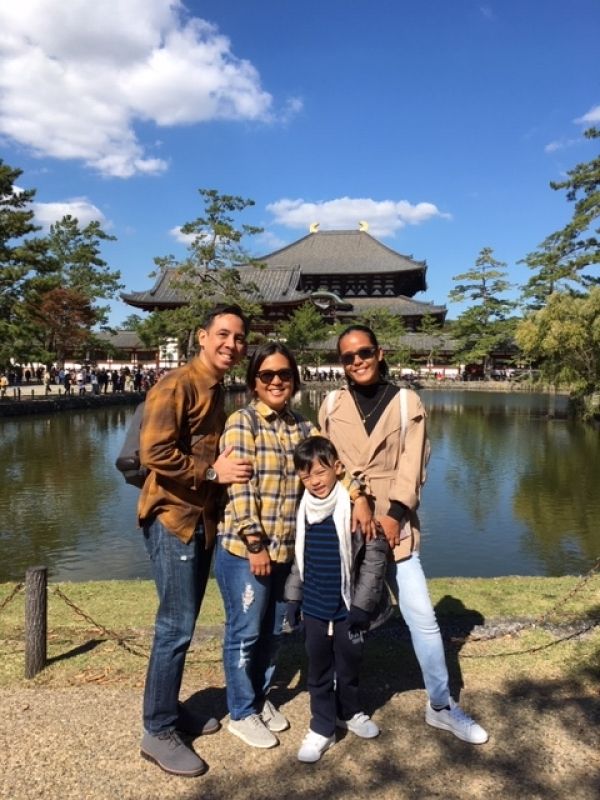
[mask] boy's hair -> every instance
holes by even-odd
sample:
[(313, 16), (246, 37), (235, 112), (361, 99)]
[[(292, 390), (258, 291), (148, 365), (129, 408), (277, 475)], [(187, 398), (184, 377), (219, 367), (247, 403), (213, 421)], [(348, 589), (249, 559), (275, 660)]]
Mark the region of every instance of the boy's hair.
[(244, 329), (244, 335), (247, 336), (249, 331), (249, 321), (239, 305), (233, 304), (219, 303), (211, 309), (207, 311), (199, 326), (200, 329), (207, 330), (211, 327), (217, 317), (224, 315), (233, 315), (239, 317), (242, 322)]
[(298, 444), (294, 451), (293, 458), (296, 471), (306, 470), (310, 470), (315, 459), (325, 466), (333, 466), (339, 458), (337, 451), (335, 447), (330, 440), (322, 436), (310, 436)]

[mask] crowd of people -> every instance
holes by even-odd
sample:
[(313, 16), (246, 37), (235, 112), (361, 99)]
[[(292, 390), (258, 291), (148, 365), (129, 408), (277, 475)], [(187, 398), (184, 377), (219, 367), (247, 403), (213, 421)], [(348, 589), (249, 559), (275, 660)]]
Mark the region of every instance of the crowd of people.
[(46, 396), (58, 392), (68, 395), (90, 393), (103, 394), (118, 392), (144, 392), (150, 389), (167, 370), (142, 367), (122, 367), (118, 369), (96, 368), (84, 366), (66, 369), (54, 365), (32, 369), (22, 367), (17, 365), (0, 373), (0, 396), (4, 397), (11, 388), (21, 390), (36, 385), (43, 385)]
[(336, 743), (336, 730), (344, 730), (364, 739), (376, 739), (381, 729), (365, 710), (358, 685), (366, 631), (390, 618), (390, 588), (408, 627), (426, 688), (425, 722), (471, 744), (484, 744), (489, 736), (451, 697), (443, 645), (419, 556), (420, 542), (418, 508), (429, 452), (425, 410), (417, 393), (388, 381), (388, 369), (374, 331), (362, 325), (349, 326), (338, 338), (338, 355), (345, 385), (328, 393), (320, 409), (318, 427), (290, 407), (301, 382), (295, 356), (283, 343), (267, 342), (258, 346), (248, 362), (246, 381), (252, 400), (226, 419), (222, 379), (245, 356), (248, 322), (238, 306), (218, 306), (203, 320), (198, 331), (199, 356), (166, 375), (148, 392), (140, 434), (140, 461), (149, 470), (138, 502), (138, 518), (151, 564), (159, 600), (144, 692), (141, 755), (170, 774), (200, 776), (208, 767), (190, 744), (190, 738), (218, 731), (218, 719), (196, 715), (179, 697), (185, 661), (204, 595), (214, 550), (216, 578), (226, 611), (223, 656), (230, 733), (252, 748), (272, 748), (291, 724), (270, 693), (284, 624), (302, 628), (308, 660), (309, 728), (299, 742), (298, 761), (313, 764)]

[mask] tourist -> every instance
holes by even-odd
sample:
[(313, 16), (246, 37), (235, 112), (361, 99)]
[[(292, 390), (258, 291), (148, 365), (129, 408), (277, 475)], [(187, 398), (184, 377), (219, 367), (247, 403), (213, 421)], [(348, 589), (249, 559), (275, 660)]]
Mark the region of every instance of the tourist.
[(221, 382), (226, 372), (237, 364), (244, 355), (248, 324), (239, 306), (220, 305), (211, 311), (201, 325), (197, 335), (201, 353), (189, 363), (169, 373), (147, 395), (140, 437), (140, 461), (149, 470), (138, 504), (138, 521), (143, 528), (145, 545), (150, 559), (159, 600), (152, 649), (148, 666), (143, 703), (144, 731), (140, 754), (169, 773), (184, 776), (198, 776), (206, 770), (206, 764), (180, 736), (215, 732), (219, 727), (218, 720), (195, 716), (178, 701), (185, 661), (206, 587), (216, 529), (220, 485), (231, 483), (243, 484), (251, 477), (252, 465), (247, 459), (230, 457), (230, 448), (218, 455), (218, 444), (225, 420)]
[[(321, 405), (319, 419), (322, 431), (332, 440), (346, 469), (363, 480), (374, 505), (374, 514), (394, 552), (395, 565), (391, 574), (401, 613), (409, 629), (428, 695), (425, 718), (428, 725), (450, 731), (465, 742), (480, 744), (488, 740), (487, 732), (466, 714), (450, 695), (448, 673), (441, 635), (429, 595), (419, 555), (419, 522), (417, 513), (428, 453), (425, 411), (418, 395), (413, 390), (403, 389), (404, 398), (399, 397), (399, 388), (386, 380), (388, 369), (374, 332), (366, 326), (352, 324), (338, 338), (338, 352), (348, 385), (327, 396)], [(406, 413), (402, 415), (401, 400), (406, 400)]]
[(227, 502), (218, 532), (215, 559), (215, 575), (223, 598), (226, 616), (223, 654), (230, 732), (252, 747), (269, 748), (278, 745), (277, 733), (289, 728), (289, 722), (268, 698), (285, 612), (284, 588), (294, 555), (296, 509), (301, 487), (293, 466), (293, 451), (298, 443), (316, 430), (312, 423), (291, 411), (290, 403), (300, 384), (298, 368), (294, 357), (285, 345), (277, 342), (266, 342), (258, 347), (249, 362), (246, 379), (247, 386), (254, 396), (253, 402), (233, 413), (227, 421), (221, 441), (222, 453), (233, 448), (233, 454), (254, 464), (254, 477), (246, 484), (232, 483), (227, 490)]
[(338, 480), (343, 468), (333, 443), (322, 436), (313, 436), (300, 443), (294, 451), (294, 465), (305, 489), (298, 511), (295, 548), (295, 561), (286, 584), (287, 618), (291, 628), (295, 627), (302, 611), (308, 662), (307, 682), (310, 698), (311, 717), (310, 726), (297, 755), (300, 762), (315, 763), (335, 742), (335, 726), (351, 731), (360, 738), (371, 739), (379, 735), (379, 728), (362, 709), (359, 694), (359, 673), (363, 651), (364, 635), (374, 619), (382, 594), (389, 551), (388, 543), (383, 535), (365, 539), (361, 531), (351, 532), (351, 496)]

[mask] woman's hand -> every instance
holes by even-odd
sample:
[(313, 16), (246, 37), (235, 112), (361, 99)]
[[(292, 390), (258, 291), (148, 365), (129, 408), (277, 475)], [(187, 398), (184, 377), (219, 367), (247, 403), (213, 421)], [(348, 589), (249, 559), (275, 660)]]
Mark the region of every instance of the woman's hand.
[(377, 522), (381, 528), (389, 544), (392, 549), (396, 546), (400, 544), (401, 524), (391, 517), (386, 515), (377, 518)]
[(361, 495), (354, 500), (352, 512), (352, 532), (355, 532), (359, 526), (367, 542), (377, 535), (377, 526), (368, 497)]
[(256, 554), (248, 553), (250, 572), (257, 577), (265, 577), (271, 575), (271, 560), (268, 551), (265, 549)]

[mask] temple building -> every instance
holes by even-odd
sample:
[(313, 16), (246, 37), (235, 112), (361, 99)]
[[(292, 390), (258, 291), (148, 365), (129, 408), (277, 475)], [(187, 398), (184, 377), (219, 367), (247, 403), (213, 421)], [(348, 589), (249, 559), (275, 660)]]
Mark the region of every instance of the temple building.
[[(430, 315), (443, 325), (447, 311), (445, 307), (414, 299), (415, 295), (426, 290), (426, 263), (401, 254), (381, 243), (367, 232), (367, 223), (360, 223), (360, 230), (341, 230), (319, 231), (315, 222), (309, 234), (285, 247), (255, 259), (259, 265), (244, 265), (237, 268), (242, 281), (248, 288), (248, 297), (262, 306), (261, 318), (253, 321), (253, 328), (267, 334), (272, 332), (280, 322), (289, 318), (298, 307), (311, 301), (329, 322), (351, 322), (376, 309), (385, 309), (403, 318), (407, 331), (417, 331), (424, 315)], [(187, 302), (177, 285), (176, 272), (172, 267), (162, 271), (151, 289), (122, 294), (122, 299), (131, 306), (147, 311), (178, 308)]]

